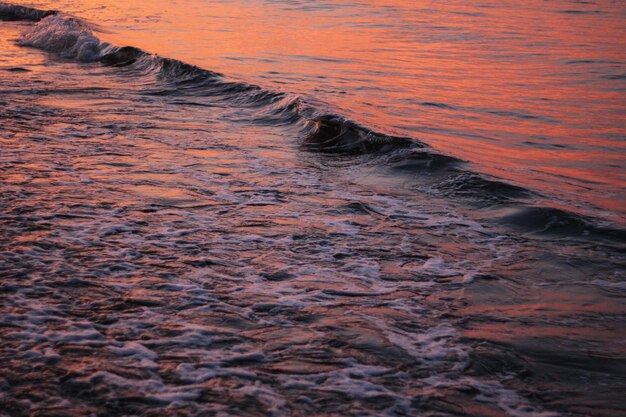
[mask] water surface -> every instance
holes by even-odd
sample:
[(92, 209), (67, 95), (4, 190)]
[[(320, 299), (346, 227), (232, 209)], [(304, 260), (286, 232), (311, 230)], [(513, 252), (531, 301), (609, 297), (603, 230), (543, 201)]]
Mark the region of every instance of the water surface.
[(0, 23), (0, 398), (0, 415), (289, 416), (407, 416), (614, 416), (626, 413), (625, 239), (623, 215), (623, 6), (616, 2), (493, 2), (470, 8), (460, 3), (218, 2), (134, 2), (59, 1), (32, 3), (39, 8), (62, 10), (55, 14), (0, 6), (0, 17), (20, 20)]
[(225, 74), (231, 78), (306, 97), (376, 130), (414, 137), (472, 163), (475, 169), (538, 191), (552, 204), (624, 224), (626, 194), (625, 143), (626, 69), (626, 8), (621, 1), (491, 1), (468, 4), (464, 1), (325, 1), (321, 2), (293, 1), (232, 0), (142, 1), (61, 0), (52, 2), (34, 0), (33, 5), (71, 12), (100, 26), (108, 32), (101, 35), (119, 45), (132, 45)]

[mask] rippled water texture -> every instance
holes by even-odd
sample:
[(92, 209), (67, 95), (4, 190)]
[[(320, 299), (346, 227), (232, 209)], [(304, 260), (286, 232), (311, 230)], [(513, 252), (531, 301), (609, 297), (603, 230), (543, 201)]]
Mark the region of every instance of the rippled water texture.
[(454, 155), (473, 162), (478, 170), (542, 192), (553, 204), (624, 223), (626, 194), (626, 125), (626, 7), (623, 1), (605, 0), (590, 2), (567, 0), (549, 1), (408, 1), (398, 0), (320, 1), (226, 0), (147, 1), (58, 0), (30, 2), (38, 6), (72, 12), (112, 32), (102, 35), (120, 45), (131, 45), (223, 73), (235, 79), (319, 99), (341, 113), (377, 130), (416, 137)]
[(617, 2), (500, 2), (471, 7), (457, 3), (383, 2), (367, 3), (233, 2), (62, 1), (33, 3), (40, 8), (66, 11), (88, 19), (0, 6), (0, 26), (0, 416), (483, 416), (487, 417), (614, 416), (626, 414), (626, 240), (623, 225), (624, 4)]

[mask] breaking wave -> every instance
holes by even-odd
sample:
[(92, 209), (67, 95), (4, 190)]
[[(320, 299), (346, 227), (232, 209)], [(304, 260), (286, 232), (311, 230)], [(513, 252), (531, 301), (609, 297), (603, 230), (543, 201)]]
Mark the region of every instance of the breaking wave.
[(306, 102), (303, 98), (245, 83), (228, 80), (222, 74), (180, 61), (152, 54), (135, 47), (111, 45), (97, 37), (95, 27), (80, 19), (57, 11), (46, 11), (14, 5), (0, 4), (0, 20), (36, 22), (26, 29), (18, 43), (22, 46), (35, 48), (54, 53), (63, 58), (87, 62), (98, 62), (105, 66), (119, 68), (131, 76), (146, 78), (144, 94), (158, 96), (206, 97), (235, 106), (260, 108), (252, 123), (292, 127), (300, 139), (301, 150), (326, 155), (357, 156), (368, 155), (386, 169), (398, 174), (421, 175), (422, 184), (444, 196), (464, 199), (479, 208), (516, 205), (516, 210), (498, 218), (499, 223), (533, 234), (561, 234), (579, 237), (599, 234), (623, 243), (626, 231), (594, 225), (594, 220), (561, 210), (547, 207), (535, 207), (532, 200), (539, 195), (530, 190), (468, 170), (466, 161), (441, 153), (416, 139), (391, 135), (373, 131), (337, 114), (330, 113)]

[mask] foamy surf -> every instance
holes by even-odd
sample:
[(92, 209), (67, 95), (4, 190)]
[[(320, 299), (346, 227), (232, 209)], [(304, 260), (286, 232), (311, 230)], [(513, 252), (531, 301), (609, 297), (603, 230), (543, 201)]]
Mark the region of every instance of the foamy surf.
[(602, 397), (606, 414), (620, 411), (623, 354), (618, 343), (608, 344), (621, 326), (621, 275), (613, 273), (623, 264), (619, 236), (597, 228), (596, 221), (561, 210), (533, 207), (534, 192), (472, 171), (472, 165), (411, 138), (374, 132), (305, 98), (241, 82), (185, 62), (103, 42), (89, 24), (62, 13), (43, 14), (20, 9), (34, 24), (1, 27), (11, 34), (26, 30), (19, 43), (52, 53), (20, 48), (0, 37), (9, 58), (0, 67), (24, 71), (0, 71), (2, 166), (0, 237), (1, 295), (0, 396), (9, 415), (290, 415), (461, 415), (532, 416), (583, 415)]

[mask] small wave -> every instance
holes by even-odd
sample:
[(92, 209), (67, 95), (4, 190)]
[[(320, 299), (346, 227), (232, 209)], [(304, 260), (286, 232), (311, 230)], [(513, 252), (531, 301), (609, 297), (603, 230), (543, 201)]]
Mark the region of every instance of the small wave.
[(157, 56), (131, 46), (114, 46), (100, 40), (93, 32), (90, 25), (80, 19), (55, 12), (44, 16), (44, 12), (27, 8), (33, 12), (23, 14), (43, 16), (42, 20), (26, 30), (18, 44), (52, 52), (66, 58), (87, 62), (99, 62), (104, 65), (122, 69), (131, 75), (141, 77), (154, 77), (154, 81), (143, 92), (148, 95), (163, 96), (185, 96), (210, 97), (215, 100), (223, 100), (234, 106), (263, 108), (252, 121), (256, 123), (286, 125), (291, 124), (300, 126), (304, 137), (302, 144), (303, 150), (328, 154), (354, 155), (377, 154), (391, 154), (400, 150), (411, 150), (393, 155), (386, 163), (398, 171), (411, 171), (422, 170), (437, 171), (459, 164), (460, 160), (436, 152), (417, 140), (375, 132), (339, 115), (326, 113), (305, 103), (300, 98), (241, 82), (226, 81), (221, 74), (176, 60)]
[(390, 136), (374, 132), (339, 116), (333, 115), (323, 115), (310, 120), (309, 127), (309, 133), (304, 142), (304, 149), (325, 153), (357, 155), (375, 153), (387, 153), (397, 149), (413, 147), (421, 147), (425, 145), (407, 138)]
[(580, 216), (557, 209), (544, 207), (524, 207), (522, 208), (517, 208), (514, 212), (501, 217), (500, 221), (507, 224), (523, 230), (523, 231), (535, 233), (549, 233), (558, 234), (564, 231), (570, 233), (575, 231), (580, 234), (588, 230), (589, 224), (585, 219)]
[[(531, 191), (496, 179), (491, 179), (467, 169), (466, 162), (458, 158), (440, 153), (415, 139), (390, 135), (373, 131), (339, 115), (325, 112), (296, 96), (269, 90), (247, 83), (226, 80), (222, 74), (201, 68), (178, 60), (161, 57), (131, 46), (115, 46), (101, 40), (95, 35), (91, 25), (81, 19), (55, 11), (47, 11), (18, 6), (0, 4), (0, 19), (31, 21), (36, 23), (26, 29), (18, 44), (56, 53), (62, 57), (85, 62), (98, 62), (103, 65), (116, 68), (133, 77), (148, 77), (141, 94), (158, 96), (211, 98), (211, 105), (215, 103), (254, 109), (253, 117), (247, 120), (253, 123), (297, 128), (302, 150), (328, 155), (358, 156), (371, 155), (372, 161), (401, 174), (419, 174), (426, 179), (423, 184), (445, 196), (466, 199), (476, 202), (480, 208), (518, 203), (516, 211), (500, 217), (500, 222), (520, 231), (540, 234), (599, 235), (624, 241), (626, 232), (597, 226), (589, 219), (553, 208), (519, 206), (520, 200), (538, 196)], [(424, 101), (421, 105), (453, 109), (449, 105)], [(505, 115), (526, 118), (535, 116), (509, 113)]]
[(443, 109), (451, 110), (455, 110), (455, 107), (448, 105), (444, 103), (430, 102), (424, 102), (420, 103), (422, 106), (431, 107), (435, 107)]
[(605, 226), (596, 224), (591, 218), (561, 209), (549, 207), (533, 206), (524, 206), (520, 207), (516, 207), (513, 212), (499, 217), (498, 221), (523, 232), (542, 235), (565, 236), (570, 236), (606, 240), (610, 242), (616, 242), (621, 245), (626, 244), (626, 231), (622, 229)]
[(464, 162), (457, 158), (447, 155), (437, 153), (429, 149), (427, 149), (411, 149), (407, 152), (397, 153), (391, 156), (387, 161), (389, 165), (393, 170), (414, 172), (425, 171), (433, 172), (452, 171), (459, 169)]
[(116, 67), (122, 67), (130, 65), (135, 63), (139, 59), (148, 55), (145, 52), (138, 48), (127, 46), (125, 47), (117, 48), (103, 55), (100, 60), (104, 65)]
[(356, 154), (383, 152), (412, 146), (423, 147), (419, 142), (406, 138), (401, 138), (374, 132), (337, 115), (325, 115), (313, 108), (306, 108), (300, 99), (295, 100), (283, 93), (266, 90), (260, 87), (240, 82), (225, 81), (221, 74), (173, 59), (160, 57), (131, 46), (114, 46), (100, 40), (93, 32), (89, 24), (77, 18), (65, 15), (59, 12), (46, 12), (34, 9), (20, 8), (22, 16), (40, 16), (37, 23), (25, 31), (18, 44), (56, 53), (65, 58), (74, 59), (84, 62), (98, 62), (111, 67), (127, 68), (137, 76), (155, 75), (159, 83), (145, 93), (159, 96), (184, 95), (224, 97), (233, 104), (244, 106), (267, 106), (270, 111), (258, 118), (258, 122), (298, 122), (304, 119), (307, 135), (304, 141), (307, 150), (329, 153)]
[(450, 176), (444, 179), (437, 184), (437, 188), (445, 195), (470, 198), (474, 198), (480, 201), (481, 205), (490, 205), (531, 198), (535, 195), (530, 190), (495, 179), (489, 179), (472, 172), (462, 172), (457, 175)]
[(18, 43), (23, 46), (33, 47), (47, 51), (56, 53), (65, 58), (72, 59), (76, 59), (83, 62), (91, 62), (98, 61), (109, 45), (100, 41), (85, 23), (78, 19), (64, 16), (58, 13), (55, 13), (43, 18), (36, 24), (27, 29)]

